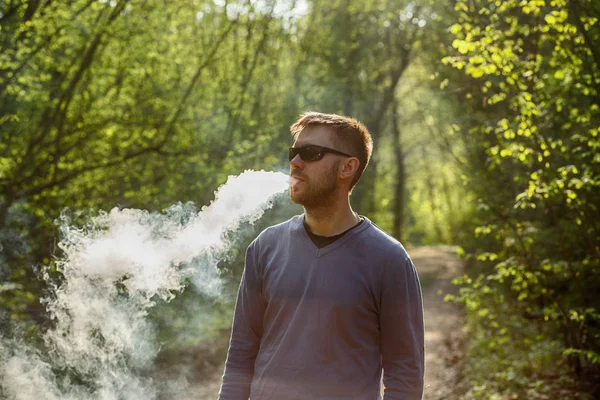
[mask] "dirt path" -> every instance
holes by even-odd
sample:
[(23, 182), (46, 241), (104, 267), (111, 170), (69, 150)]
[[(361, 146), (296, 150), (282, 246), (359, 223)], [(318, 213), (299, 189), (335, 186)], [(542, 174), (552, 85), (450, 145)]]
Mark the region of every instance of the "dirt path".
[[(455, 290), (450, 280), (456, 276), (462, 274), (462, 263), (457, 259), (455, 248), (448, 246), (410, 248), (409, 253), (415, 264), (421, 280), (425, 313), (425, 329), (426, 363), (424, 400), (459, 399), (457, 392), (459, 379), (459, 364), (461, 357), (461, 351), (460, 346), (463, 322), (459, 309), (455, 305), (443, 302), (444, 295)], [(215, 400), (219, 389), (223, 367), (222, 363), (208, 373), (202, 381), (191, 385), (184, 400)]]
[(460, 311), (456, 305), (442, 301), (446, 293), (454, 293), (456, 289), (451, 283), (452, 278), (462, 274), (463, 270), (462, 262), (457, 258), (455, 248), (450, 246), (438, 246), (434, 247), (422, 247), (409, 250), (410, 255), (418, 271), (422, 286), (425, 318), (425, 332), (426, 362), (424, 400), (458, 399), (458, 384), (460, 380), (459, 363), (462, 357), (461, 342), (463, 331), (463, 321)]

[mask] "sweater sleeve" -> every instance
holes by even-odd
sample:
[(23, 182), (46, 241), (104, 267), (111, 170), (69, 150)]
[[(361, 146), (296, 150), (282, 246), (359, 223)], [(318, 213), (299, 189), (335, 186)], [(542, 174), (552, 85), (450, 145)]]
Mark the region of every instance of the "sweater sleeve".
[(235, 308), (232, 331), (226, 364), (218, 400), (248, 400), (250, 393), (250, 388), (254, 371), (254, 364), (259, 348), (262, 331), (262, 324), (265, 307), (261, 290), (261, 282), (255, 241), (247, 249), (244, 269)]
[(421, 399), (423, 392), (424, 360), (424, 330), (422, 296), (417, 272), (410, 258), (406, 258), (387, 266), (382, 282), (380, 312), (381, 346), (383, 368), (384, 400), (414, 400)]

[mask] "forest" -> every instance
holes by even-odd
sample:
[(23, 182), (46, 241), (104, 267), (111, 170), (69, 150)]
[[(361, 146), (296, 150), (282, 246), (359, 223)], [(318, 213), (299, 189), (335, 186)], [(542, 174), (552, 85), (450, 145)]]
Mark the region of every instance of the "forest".
[[(465, 273), (452, 279), (456, 290), (444, 296), (463, 310), (467, 337), (461, 369), (463, 399), (593, 399), (600, 395), (600, 51), (600, 1), (591, 0), (0, 0), (0, 398), (17, 399), (7, 383), (9, 361), (23, 345), (36, 354), (45, 353), (43, 334), (57, 323), (47, 304), (68, 273), (62, 264), (65, 224), (80, 228), (112, 208), (145, 210), (157, 216), (171, 214), (174, 206), (195, 212), (210, 204), (218, 187), (247, 169), (288, 172), (287, 148), (294, 142), (288, 129), (301, 113), (310, 110), (354, 116), (367, 126), (374, 138), (374, 157), (351, 197), (353, 208), (410, 248), (432, 245), (452, 245), (465, 264)], [(161, 346), (155, 359), (130, 367), (140, 376), (150, 376), (160, 363), (171, 364), (229, 329), (246, 247), (261, 229), (303, 211), (284, 203), (267, 212), (258, 222), (241, 226), (233, 248), (217, 266), (226, 284), (218, 300), (191, 286), (167, 301), (158, 300), (148, 314)], [(60, 385), (94, 386), (92, 373), (61, 365), (49, 366)]]

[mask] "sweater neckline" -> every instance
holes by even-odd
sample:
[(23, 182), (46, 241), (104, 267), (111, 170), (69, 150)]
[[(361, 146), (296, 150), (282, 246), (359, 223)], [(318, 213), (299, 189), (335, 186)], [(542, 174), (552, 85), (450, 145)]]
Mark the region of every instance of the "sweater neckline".
[(311, 250), (315, 252), (315, 257), (318, 258), (323, 256), (341, 247), (351, 239), (369, 228), (372, 224), (370, 220), (364, 216), (360, 216), (365, 220), (357, 226), (332, 243), (324, 247), (319, 248), (313, 243), (305, 229), (303, 224), (304, 218), (304, 214), (296, 216), (295, 220), (296, 228), (302, 238), (307, 244)]
[(306, 222), (306, 218), (303, 218), (303, 225), (309, 237), (314, 244), (319, 248), (323, 248), (332, 243), (338, 240), (348, 233), (354, 229), (358, 227), (364, 222), (364, 218), (359, 217), (359, 222), (354, 225), (343, 232), (336, 235), (330, 236), (324, 236), (315, 234), (311, 231)]

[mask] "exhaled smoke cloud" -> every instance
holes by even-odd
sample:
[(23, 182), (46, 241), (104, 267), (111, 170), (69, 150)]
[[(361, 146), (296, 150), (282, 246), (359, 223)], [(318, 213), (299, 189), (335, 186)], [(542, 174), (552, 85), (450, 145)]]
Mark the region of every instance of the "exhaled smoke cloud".
[(236, 177), (232, 177), (217, 191), (215, 200), (200, 212), (192, 214), (184, 205), (174, 206), (161, 215), (130, 209), (113, 209), (94, 218), (83, 229), (61, 224), (63, 236), (60, 246), (65, 255), (57, 264), (65, 278), (46, 301), (47, 308), (54, 321), (54, 326), (43, 335), (47, 353), (42, 354), (31, 348), (0, 346), (0, 397), (17, 400), (46, 399), (103, 399), (149, 400), (157, 397), (157, 388), (145, 374), (158, 351), (153, 330), (146, 317), (149, 309), (159, 300), (170, 301), (190, 280), (205, 294), (217, 295), (221, 284), (216, 264), (228, 251), (229, 244), (223, 238), (225, 233), (234, 231), (241, 222), (257, 220), (270, 205), (274, 196), (286, 190), (288, 177), (282, 173), (247, 171)]

